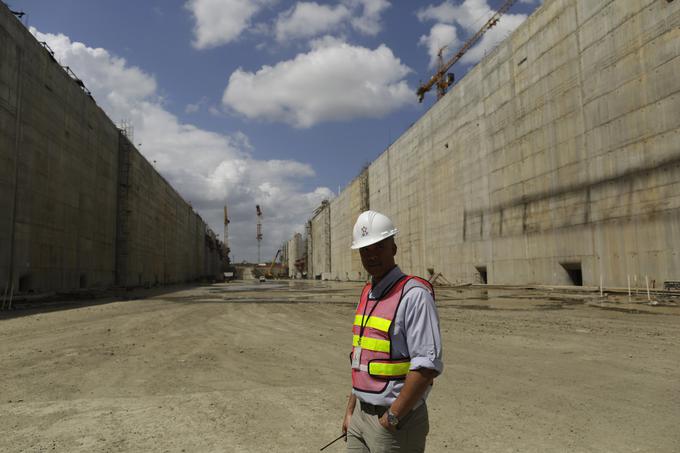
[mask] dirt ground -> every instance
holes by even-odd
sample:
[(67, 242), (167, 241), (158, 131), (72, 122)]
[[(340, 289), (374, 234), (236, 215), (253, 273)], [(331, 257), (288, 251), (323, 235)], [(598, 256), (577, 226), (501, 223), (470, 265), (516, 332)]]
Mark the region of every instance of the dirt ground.
[[(350, 386), (348, 357), (353, 313), (360, 286), (352, 282), (240, 282), (159, 290), (126, 301), (101, 300), (68, 304), (48, 304), (40, 310), (25, 307), (0, 316), (0, 452), (313, 452), (340, 434), (341, 420)], [(445, 372), (437, 380), (428, 402), (430, 413), (429, 452), (680, 452), (680, 309), (677, 298), (649, 304), (644, 295), (631, 302), (624, 296), (600, 298), (598, 293), (516, 289), (438, 288), (438, 305), (444, 344)], [(332, 453), (345, 451), (342, 441), (325, 450)]]

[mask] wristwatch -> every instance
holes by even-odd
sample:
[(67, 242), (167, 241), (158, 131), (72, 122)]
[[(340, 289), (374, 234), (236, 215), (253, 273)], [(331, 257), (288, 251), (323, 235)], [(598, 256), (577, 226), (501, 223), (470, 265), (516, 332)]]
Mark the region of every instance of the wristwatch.
[(399, 423), (399, 418), (389, 409), (388, 408), (387, 415), (387, 420), (389, 425), (393, 427), (396, 427)]

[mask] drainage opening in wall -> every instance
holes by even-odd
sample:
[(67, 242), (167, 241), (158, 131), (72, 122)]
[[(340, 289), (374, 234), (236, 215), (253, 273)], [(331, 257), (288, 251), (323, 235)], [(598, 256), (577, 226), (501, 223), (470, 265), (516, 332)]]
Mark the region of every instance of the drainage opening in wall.
[(580, 262), (561, 262), (560, 264), (565, 270), (572, 284), (576, 286), (583, 286), (582, 266)]
[(80, 274), (79, 282), (79, 286), (81, 289), (87, 287), (87, 278), (86, 274)]
[(475, 266), (476, 271), (477, 269), (479, 280), (484, 284), (488, 284), (488, 279), (487, 270), (486, 266)]
[(19, 277), (19, 292), (23, 293), (32, 291), (32, 279), (30, 274), (25, 274)]

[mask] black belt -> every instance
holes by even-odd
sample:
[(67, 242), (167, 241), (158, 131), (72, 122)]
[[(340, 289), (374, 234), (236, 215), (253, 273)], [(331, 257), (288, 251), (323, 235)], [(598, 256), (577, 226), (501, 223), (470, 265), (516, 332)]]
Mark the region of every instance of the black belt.
[(388, 406), (381, 406), (359, 401), (362, 411), (369, 414), (381, 416), (388, 410)]

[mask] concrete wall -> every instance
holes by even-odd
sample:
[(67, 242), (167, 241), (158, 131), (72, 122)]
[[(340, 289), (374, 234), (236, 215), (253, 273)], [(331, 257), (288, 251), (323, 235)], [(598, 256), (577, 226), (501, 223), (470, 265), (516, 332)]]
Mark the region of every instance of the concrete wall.
[[(546, 0), (542, 7), (458, 83), (369, 167), (370, 208), (389, 214), (400, 229), (398, 261), (405, 271), (425, 275), (430, 268), (454, 282), (481, 282), (485, 272), (489, 284), (573, 284), (577, 268), (585, 285), (626, 286), (628, 274), (643, 282), (645, 274), (659, 286), (665, 280), (680, 279), (680, 149), (680, 31), (680, 1)], [(351, 252), (340, 255), (349, 238), (346, 222), (336, 221), (331, 232), (332, 273), (343, 271)], [(353, 221), (357, 216), (345, 209), (351, 185), (331, 205)]]
[(118, 131), (101, 110), (6, 8), (0, 3), (0, 157), (1, 161), (0, 218), (0, 290), (5, 290), (11, 266), (15, 290), (41, 290), (110, 285), (114, 283)]
[(219, 273), (221, 265), (220, 249), (208, 232), (205, 224), (127, 140), (93, 100), (35, 39), (9, 11), (4, 4), (0, 3), (0, 213), (0, 292), (13, 287), (15, 292), (72, 290), (82, 288), (178, 282)]
[(119, 230), (118, 241), (118, 284), (124, 286), (163, 284), (189, 281), (207, 275), (213, 276), (220, 273), (219, 246), (214, 234), (208, 231), (205, 223), (139, 152), (135, 149), (121, 133), (120, 140), (120, 163), (119, 225), (128, 227), (126, 231)]
[(303, 259), (306, 253), (306, 244), (305, 240), (300, 233), (295, 233), (291, 239), (286, 244), (286, 262), (288, 269), (288, 277), (293, 278), (301, 278), (302, 274), (301, 270), (296, 267), (296, 261)]
[(332, 265), (329, 278), (337, 280), (361, 280), (367, 278), (367, 274), (363, 268), (358, 251), (350, 249), (353, 225), (358, 215), (368, 207), (368, 173), (367, 168), (345, 188), (330, 204), (331, 237), (333, 238), (330, 245), (331, 261)]
[(312, 234), (307, 236), (309, 262), (308, 265), (308, 278), (313, 279), (326, 279), (330, 278), (331, 266), (331, 239), (330, 216), (331, 212), (330, 203), (324, 201), (315, 212), (309, 223), (309, 229)]

